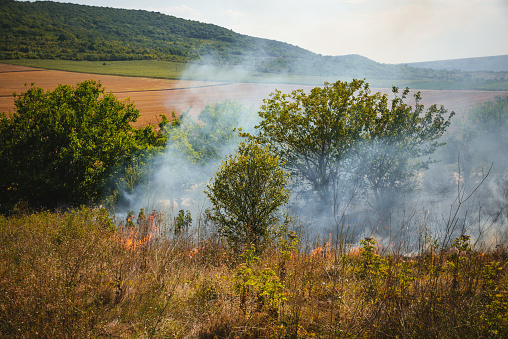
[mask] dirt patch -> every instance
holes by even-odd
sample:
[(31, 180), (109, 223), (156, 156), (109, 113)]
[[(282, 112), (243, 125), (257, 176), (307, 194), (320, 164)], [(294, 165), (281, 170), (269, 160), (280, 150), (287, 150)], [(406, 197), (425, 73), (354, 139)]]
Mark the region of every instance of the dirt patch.
[[(102, 75), (47, 70), (4, 64), (0, 64), (0, 112), (10, 112), (14, 110), (14, 101), (13, 92), (21, 93), (32, 83), (47, 90), (52, 90), (60, 84), (69, 84), (74, 85), (83, 81), (93, 79), (101, 82), (108, 93), (112, 91), (121, 101), (129, 97), (140, 111), (141, 115), (137, 125), (154, 124), (158, 121), (160, 113), (170, 116), (172, 111), (179, 114), (190, 109), (191, 115), (195, 116), (204, 108), (207, 103), (211, 104), (228, 99), (240, 101), (247, 105), (253, 105), (257, 107), (262, 104), (262, 100), (276, 89), (287, 92), (300, 88), (307, 91), (315, 86), (279, 84), (245, 83), (169, 80)], [(477, 103), (492, 99), (496, 95), (508, 95), (508, 92), (490, 91), (432, 90), (421, 90), (422, 96), (422, 103), (426, 106), (433, 104), (444, 105), (447, 109), (462, 113)], [(390, 94), (390, 89), (373, 88), (372, 90)]]

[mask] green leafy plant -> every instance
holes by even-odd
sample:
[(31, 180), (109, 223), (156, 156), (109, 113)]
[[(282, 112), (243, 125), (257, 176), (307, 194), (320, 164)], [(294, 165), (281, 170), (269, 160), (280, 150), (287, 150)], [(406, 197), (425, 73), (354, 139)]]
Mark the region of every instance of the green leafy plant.
[(20, 200), (26, 201), (32, 207), (55, 207), (59, 205), (75, 205), (98, 202), (106, 196), (113, 194), (124, 183), (115, 181), (125, 173), (123, 169), (133, 166), (142, 165), (149, 153), (163, 148), (166, 141), (162, 127), (169, 121), (163, 120), (158, 131), (152, 126), (136, 129), (130, 125), (139, 118), (139, 112), (130, 101), (120, 102), (112, 93), (106, 94), (100, 82), (85, 81), (74, 87), (67, 85), (60, 85), (55, 90), (44, 92), (42, 88), (32, 86), (25, 92), (18, 95), (15, 101), (16, 110), (10, 115), (0, 114), (0, 198), (3, 202), (1, 208), (8, 209)]
[(485, 313), (482, 315), (482, 319), (485, 323), (489, 334), (494, 337), (502, 336), (504, 334), (508, 333), (508, 280), (502, 274), (503, 268), (499, 262), (493, 261), (483, 267), (482, 274), (484, 281), (485, 298), (487, 302)]
[(175, 234), (178, 234), (188, 229), (192, 223), (192, 219), (191, 212), (189, 211), (180, 210), (178, 213), (177, 217), (175, 217)]
[(389, 268), (387, 260), (376, 253), (378, 248), (376, 247), (377, 241), (373, 238), (366, 238), (360, 241), (361, 247), (359, 266), (356, 271), (357, 278), (365, 282), (364, 293), (369, 299), (374, 299), (379, 295), (381, 287), (383, 283)]
[(269, 150), (253, 142), (249, 143), (242, 142), (239, 146), (237, 152), (229, 156), (223, 163), (207, 186), (206, 193), (213, 206), (210, 212), (210, 218), (217, 224), (219, 233), (224, 237), (233, 248), (238, 250), (245, 244), (255, 244), (257, 249), (261, 250), (261, 244), (268, 238), (271, 228), (278, 220), (276, 213), (279, 207), (288, 202), (289, 194), (284, 188), (289, 177), (280, 166), (277, 158), (273, 156)]
[(286, 299), (283, 282), (280, 279), (275, 271), (268, 267), (260, 268), (255, 266), (259, 259), (255, 254), (256, 249), (253, 245), (240, 256), (245, 260), (237, 268), (233, 279), (235, 282), (235, 287), (240, 296), (240, 307), (245, 314), (248, 314), (247, 304), (250, 299), (254, 298), (257, 305), (257, 309), (261, 310), (263, 306), (267, 308), (269, 314), (275, 317), (278, 317), (278, 310)]
[(448, 264), (450, 268), (453, 278), (452, 283), (452, 291), (456, 291), (460, 289), (460, 282), (467, 279), (464, 273), (469, 273), (469, 270), (471, 263), (472, 248), (470, 242), (470, 236), (464, 235), (464, 234), (459, 237), (455, 238), (451, 246), (456, 250), (449, 257)]

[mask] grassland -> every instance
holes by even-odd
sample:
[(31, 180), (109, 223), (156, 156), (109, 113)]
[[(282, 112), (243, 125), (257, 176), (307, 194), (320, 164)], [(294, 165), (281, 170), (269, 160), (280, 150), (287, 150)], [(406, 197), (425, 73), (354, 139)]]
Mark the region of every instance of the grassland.
[[(20, 59), (16, 60), (0, 60), (0, 63), (48, 69), (83, 73), (126, 76), (131, 77), (144, 77), (161, 79), (235, 82), (258, 83), (296, 84), (321, 86), (325, 82), (334, 82), (338, 80), (350, 80), (349, 78), (312, 76), (289, 74), (251, 72), (238, 67), (225, 66), (220, 68), (200, 65), (192, 65), (188, 63), (166, 61), (146, 60), (122, 61), (83, 61), (28, 59)], [(445, 90), (475, 90), (498, 91), (508, 91), (508, 75), (501, 73), (494, 73), (488, 76), (480, 73), (479, 77), (466, 80), (416, 80), (394, 79), (366, 79), (372, 87), (383, 88), (390, 88), (395, 85), (401, 88)]]
[(213, 234), (213, 227), (197, 219), (195, 231), (175, 232), (175, 220), (170, 213), (142, 213), (119, 222), (112, 220), (104, 209), (82, 209), (74, 212), (19, 214), (0, 218), (0, 334), (5, 338), (81, 338), (89, 337), (156, 338), (384, 338), (505, 338), (508, 332), (508, 251), (502, 244), (489, 251), (473, 248), (467, 236), (460, 237), (448, 248), (438, 248), (431, 239), (423, 240), (415, 256), (403, 256), (403, 247), (379, 248), (373, 239), (365, 239), (360, 248), (347, 248), (345, 238), (329, 239), (311, 244), (304, 234), (283, 232), (261, 256), (249, 250), (240, 255), (234, 254)]

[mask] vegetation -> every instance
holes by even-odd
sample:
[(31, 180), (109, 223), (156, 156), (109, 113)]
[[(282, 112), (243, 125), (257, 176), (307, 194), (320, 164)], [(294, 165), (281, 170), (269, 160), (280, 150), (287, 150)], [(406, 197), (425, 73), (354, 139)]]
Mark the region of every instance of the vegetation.
[(189, 233), (171, 236), (174, 225), (168, 215), (158, 213), (142, 214), (130, 219), (132, 227), (121, 221), (115, 230), (105, 210), (81, 209), (66, 213), (43, 212), (24, 216), (0, 217), (0, 333), (2, 337), (132, 337), (255, 338), (362, 337), (503, 338), (508, 334), (508, 256), (506, 246), (486, 251), (473, 246), (467, 236), (458, 237), (450, 248), (422, 247), (412, 256), (399, 255), (396, 248), (380, 249), (374, 239), (364, 239), (362, 247), (350, 249), (330, 243), (320, 244), (313, 253), (305, 249), (312, 246), (305, 237), (290, 233), (258, 256), (249, 248), (242, 256), (235, 256), (214, 237), (192, 239)]
[(254, 244), (259, 248), (263, 242), (267, 242), (271, 229), (278, 220), (276, 213), (279, 207), (288, 202), (289, 194), (285, 189), (288, 177), (279, 164), (277, 159), (266, 149), (255, 143), (247, 143), (243, 142), (239, 144), (237, 152), (229, 156), (215, 174), (207, 188), (206, 193), (213, 207), (210, 214), (210, 218), (219, 225), (219, 233), (226, 238), (229, 244), (236, 250), (241, 249), (243, 244)]
[(450, 121), (455, 112), (449, 113), (442, 105), (439, 109), (435, 104), (431, 106), (426, 110), (420, 102), (421, 98), (419, 91), (414, 96), (415, 102), (414, 107), (404, 102), (409, 93), (409, 89), (404, 90), (400, 97), (398, 90), (395, 86), (392, 91), (396, 95), (391, 101), (391, 105), (387, 106), (386, 95), (382, 100), (382, 107), (377, 107), (371, 121), (363, 129), (364, 134), (360, 136), (360, 141), (354, 149), (354, 154), (355, 175), (364, 181), (360, 184), (369, 188), (375, 198), (375, 204), (378, 209), (389, 210), (392, 206), (399, 193), (413, 190), (418, 187), (417, 178), (419, 174), (435, 161), (431, 156), (437, 148), (444, 145), (440, 139), (450, 125)]
[[(275, 211), (289, 200), (285, 185), (289, 179), (280, 163), (312, 184), (313, 172), (319, 173), (317, 188), (344, 171), (363, 182), (363, 187), (374, 184), (376, 176), (384, 185), (382, 189), (412, 188), (413, 168), (424, 169), (450, 122), (444, 109), (433, 106), (425, 111), (417, 94), (414, 108), (405, 104), (406, 91), (389, 102), (386, 96), (370, 93), (366, 82), (355, 80), (350, 83), (339, 82), (315, 89), (307, 95), (298, 90), (291, 95), (276, 92), (265, 103), (258, 129), (264, 132), (252, 138), (271, 146), (280, 158), (258, 143), (242, 142), (236, 152), (227, 157), (206, 188), (213, 207), (207, 214), (191, 216), (189, 210), (128, 212), (126, 217), (115, 217), (102, 207), (74, 207), (82, 202), (93, 205), (122, 185), (133, 187), (145, 176), (141, 165), (166, 145), (164, 159), (176, 162), (183, 159), (171, 155), (172, 148), (181, 150), (189, 163), (203, 169), (210, 160), (219, 160), (226, 146), (240, 141), (233, 126), (242, 126), (241, 106), (229, 101), (206, 107), (196, 123), (186, 116), (163, 118), (158, 127), (131, 128), (139, 113), (132, 104), (119, 102), (110, 94), (105, 94), (100, 84), (90, 81), (45, 92), (34, 86), (18, 97), (14, 115), (0, 118), (0, 144), (2, 204), (6, 210), (0, 220), (0, 337), (134, 337), (252, 338), (411, 337), (507, 338), (508, 334), (508, 253), (505, 230), (487, 233), (501, 218), (482, 219), (489, 200), (479, 204), (478, 222), (457, 215), (470, 196), (463, 194), (466, 183), (459, 167), (457, 196), (447, 216), (432, 224), (429, 216), (419, 219), (413, 211), (402, 222), (389, 220), (408, 231), (376, 238), (365, 233), (359, 238), (356, 225), (343, 218), (334, 220), (335, 229), (326, 240), (311, 235), (305, 223), (290, 213), (281, 223)], [(504, 132), (506, 98), (500, 98), (470, 113), (478, 129), (470, 134)], [(307, 175), (296, 158), (302, 155), (318, 165)], [(51, 210), (32, 213), (19, 199)], [(390, 153), (384, 154), (378, 144), (389, 143)], [(475, 185), (478, 181), (476, 167), (469, 172)], [(496, 180), (505, 178), (503, 171), (494, 172)], [(503, 200), (496, 213), (500, 216), (506, 205)], [(53, 207), (58, 205), (68, 207), (66, 212)], [(387, 162), (389, 169), (377, 172)], [(480, 234), (468, 233), (478, 227)], [(321, 172), (320, 162), (328, 167)], [(487, 154), (473, 154), (480, 159)], [(337, 161), (344, 165), (331, 167)]]
[(346, 199), (355, 192), (341, 192), (341, 184), (351, 187), (354, 182), (358, 188), (366, 187), (371, 190), (379, 208), (386, 209), (390, 207), (388, 203), (399, 190), (409, 190), (420, 170), (424, 169), (432, 160), (424, 157), (431, 155), (441, 143), (437, 141), (449, 125), (453, 112), (447, 117), (447, 109), (431, 106), (426, 112), (420, 102), (420, 93), (415, 94), (415, 108), (403, 102), (410, 90), (408, 88), (398, 97), (398, 89), (394, 88), (395, 98), (389, 103), (387, 96), (379, 93), (371, 94), (368, 84), (361, 80), (354, 80), (348, 83), (341, 81), (312, 89), (308, 95), (301, 89), (285, 95), (278, 90), (265, 100), (259, 114), (262, 120), (257, 127), (257, 135), (244, 134), (252, 139), (269, 146), (284, 162), (300, 190), (315, 195), (322, 209), (333, 207), (337, 200)]
[[(457, 161), (456, 155), (459, 154), (459, 161), (462, 179), (467, 187), (472, 187), (480, 182), (482, 174), (489, 173), (490, 191), (481, 198), (493, 215), (498, 214), (499, 210), (503, 210), (508, 200), (508, 177), (506, 171), (508, 160), (504, 147), (508, 142), (506, 131), (508, 127), (508, 96), (497, 96), (494, 100), (479, 104), (468, 112), (460, 122), (456, 130), (449, 138), (449, 153), (447, 161)], [(504, 214), (506, 216), (506, 210), (499, 217)]]
[(74, 206), (87, 203), (97, 203), (106, 196), (112, 195), (125, 184), (124, 180), (133, 175), (139, 176), (134, 168), (143, 164), (149, 155), (165, 146), (166, 138), (162, 130), (168, 119), (162, 120), (159, 131), (150, 125), (136, 130), (130, 125), (137, 120), (139, 113), (131, 102), (120, 102), (111, 94), (105, 94), (101, 84), (94, 81), (86, 81), (74, 87), (67, 85), (60, 85), (53, 91), (44, 92), (41, 88), (33, 86), (17, 96), (15, 112), (8, 117), (4, 112), (0, 117), (0, 197), (2, 211), (6, 212), (15, 204), (21, 201), (35, 208), (43, 207), (52, 208), (61, 205)]
[(252, 113), (248, 109), (238, 102), (227, 100), (213, 105), (208, 104), (200, 113), (195, 121), (184, 112), (177, 120), (173, 117), (174, 124), (168, 132), (168, 136), (169, 144), (179, 152), (183, 154), (190, 163), (204, 165), (213, 160), (217, 160), (231, 148), (236, 147), (240, 140), (236, 128), (248, 125), (252, 123), (249, 117)]
[(1, 36), (3, 43), (0, 59), (28, 58), (33, 59), (56, 59), (100, 61), (129, 60), (148, 60), (155, 59), (175, 61), (189, 61), (204, 57), (210, 57), (220, 63), (238, 62), (246, 54), (254, 60), (259, 57), (271, 56), (275, 61), (278, 57), (313, 54), (300, 48), (286, 44), (264, 39), (257, 39), (235, 33), (227, 29), (215, 25), (186, 20), (153, 12), (108, 8), (51, 2), (34, 3), (3, 0), (0, 14)]
[(322, 56), (292, 45), (272, 40), (249, 37), (218, 26), (178, 18), (158, 13), (136, 10), (115, 9), (45, 1), (41, 2), (27, 2), (8, 0), (2, 0), (0, 10), (0, 38), (2, 42), (0, 49), (0, 60), (31, 59), (45, 59), (99, 61), (103, 62), (123, 60), (160, 60), (180, 62), (194, 62), (218, 66), (237, 66), (249, 72), (259, 73), (290, 74), (312, 76), (328, 76), (349, 78), (362, 77), (381, 79), (403, 79), (464, 80), (461, 74), (454, 71), (440, 71), (410, 67), (406, 65), (381, 64), (358, 55), (334, 56)]

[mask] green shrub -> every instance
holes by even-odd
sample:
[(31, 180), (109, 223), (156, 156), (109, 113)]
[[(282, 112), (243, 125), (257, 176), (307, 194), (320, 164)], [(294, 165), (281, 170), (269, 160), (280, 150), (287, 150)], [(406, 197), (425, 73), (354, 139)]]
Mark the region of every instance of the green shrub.
[(269, 150), (255, 143), (249, 143), (241, 142), (236, 153), (230, 155), (222, 164), (212, 179), (205, 192), (210, 200), (213, 207), (210, 213), (211, 219), (217, 223), (219, 232), (228, 242), (232, 247), (238, 250), (245, 244), (255, 244), (258, 250), (269, 235), (270, 229), (278, 219), (276, 215), (277, 209), (289, 200), (289, 193), (284, 189), (289, 177), (280, 166), (277, 158), (272, 155)]

